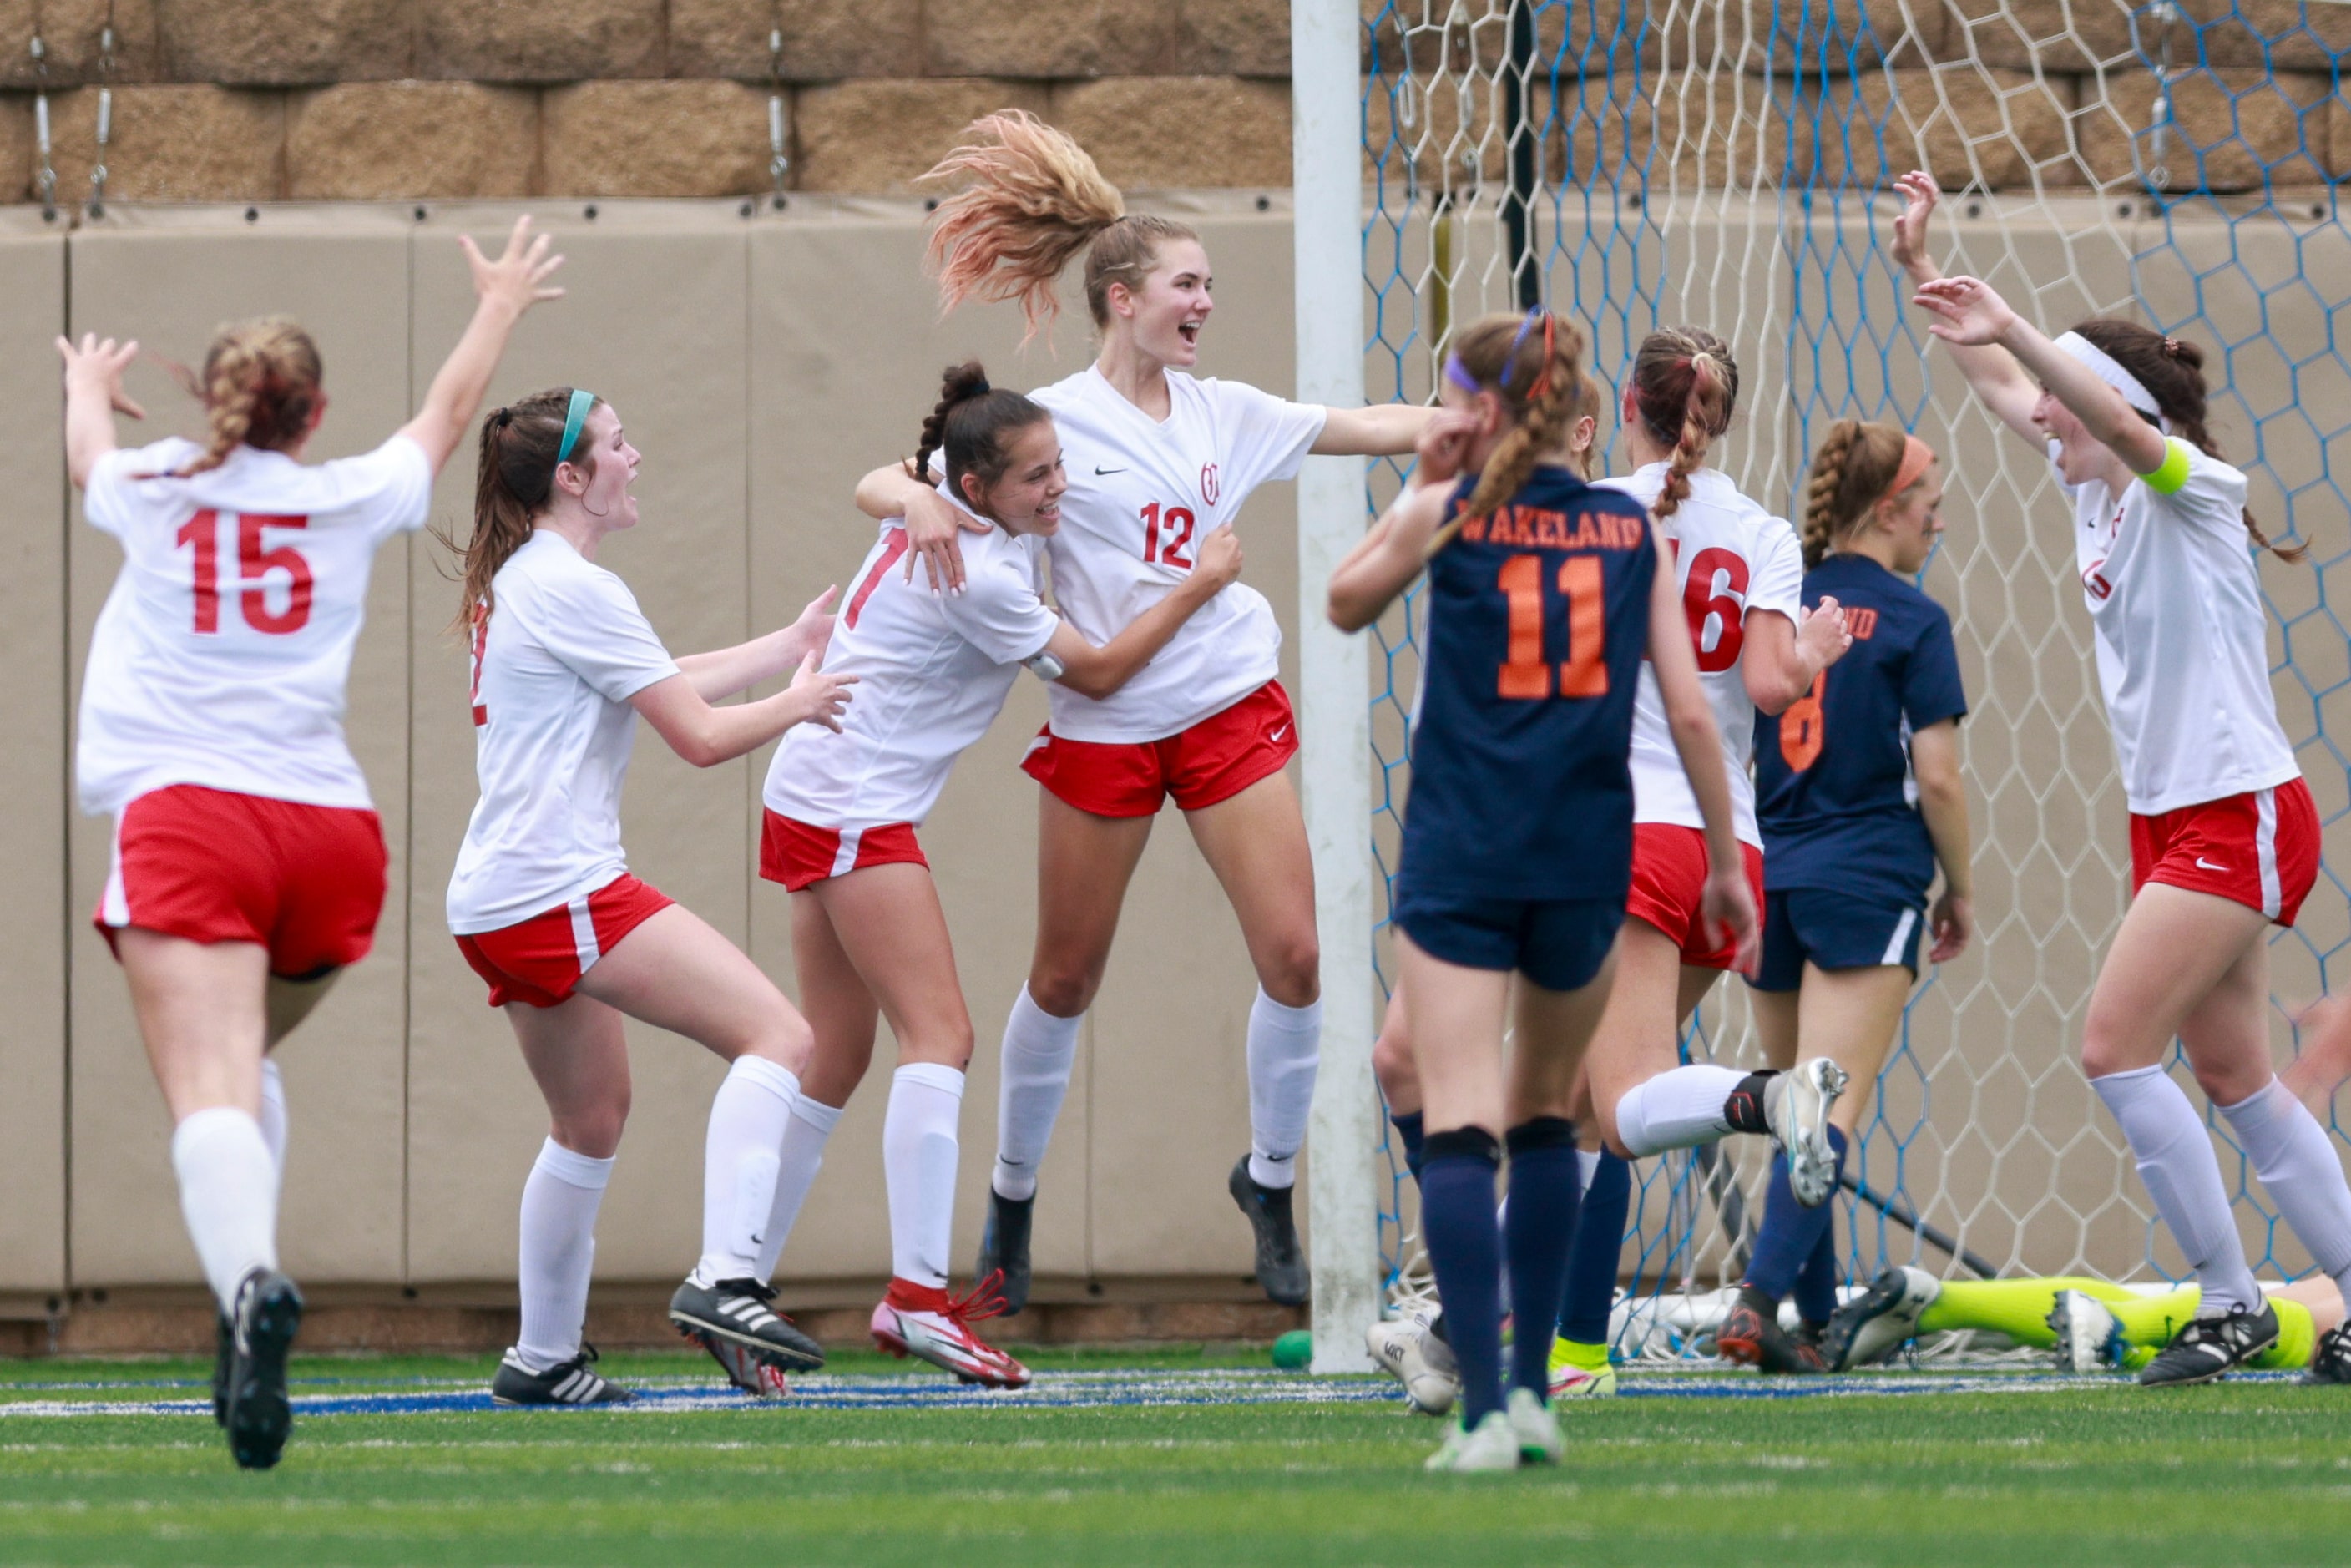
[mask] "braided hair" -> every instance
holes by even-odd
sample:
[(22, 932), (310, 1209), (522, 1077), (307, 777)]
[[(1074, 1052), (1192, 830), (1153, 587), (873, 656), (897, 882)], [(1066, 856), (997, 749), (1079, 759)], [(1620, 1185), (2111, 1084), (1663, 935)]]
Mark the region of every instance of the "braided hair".
[(275, 316), (223, 325), (209, 344), (199, 374), (166, 361), (167, 368), (206, 409), (207, 433), (204, 450), (172, 476), (185, 478), (218, 468), (240, 444), (280, 452), (295, 445), (308, 433), (321, 397), (322, 366), (314, 340), (290, 318)]
[(983, 493), (1001, 478), (1011, 462), (1011, 435), (1050, 417), (1046, 410), (1021, 392), (992, 387), (979, 361), (948, 366), (943, 373), (940, 400), (923, 423), (916, 454), (904, 466), (909, 476), (928, 484), (933, 454), (944, 454), (946, 487), (958, 505), (977, 510), (961, 483), (967, 474), (977, 476)]
[(1661, 521), (1670, 517), (1690, 492), (1689, 476), (1704, 465), (1710, 443), (1727, 432), (1736, 403), (1740, 374), (1728, 345), (1710, 332), (1685, 326), (1649, 333), (1635, 353), (1632, 373), (1635, 410), (1652, 438), (1672, 453), (1666, 485), (1652, 512)]
[(1531, 317), (1498, 313), (1481, 318), (1457, 334), (1452, 351), (1465, 372), (1482, 388), (1496, 391), (1513, 423), (1490, 453), (1459, 518), (1487, 516), (1522, 487), (1541, 458), (1562, 446), (1576, 416), (1586, 341), (1574, 322), (1543, 311)]
[(1899, 426), (1846, 419), (1831, 424), (1812, 460), (1802, 527), (1803, 562), (1806, 570), (1816, 568), (1898, 477), (1907, 444), (1907, 434)]
[[(2172, 431), (2210, 457), (2225, 461), (2221, 449), (2208, 428), (2208, 395), (2202, 371), (2204, 353), (2194, 342), (2168, 336), (2135, 322), (2107, 317), (2083, 321), (2073, 329), (2129, 371), (2150, 392)], [(2285, 560), (2299, 563), (2309, 555), (2306, 545), (2283, 546), (2269, 541), (2248, 508), (2241, 511), (2242, 521), (2253, 543)]]

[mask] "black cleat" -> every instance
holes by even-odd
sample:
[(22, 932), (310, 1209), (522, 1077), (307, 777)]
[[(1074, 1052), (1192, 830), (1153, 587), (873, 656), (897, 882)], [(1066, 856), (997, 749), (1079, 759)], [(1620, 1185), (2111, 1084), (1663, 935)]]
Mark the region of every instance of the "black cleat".
[(2212, 1381), (2239, 1367), (2270, 1347), (2279, 1338), (2280, 1325), (2275, 1310), (2264, 1301), (2257, 1313), (2241, 1306), (2232, 1308), (2223, 1316), (2193, 1318), (2175, 1334), (2169, 1343), (2139, 1373), (2139, 1383), (2146, 1386), (2180, 1386)]
[(232, 1355), (233, 1330), (230, 1319), (225, 1314), (216, 1317), (216, 1360), (212, 1380), (212, 1395), (213, 1411), (216, 1425), (225, 1427), (228, 1387)]
[(2312, 1361), (2300, 1378), (2301, 1383), (2312, 1385), (2351, 1385), (2351, 1322), (2332, 1328), (2318, 1340)]
[(975, 1280), (987, 1280), (993, 1274), (999, 1277), (998, 1291), (1006, 1315), (1024, 1310), (1031, 1284), (1030, 1237), (1035, 1198), (1010, 1199), (989, 1188), (989, 1206), (974, 1276)]
[(778, 1295), (776, 1288), (747, 1278), (724, 1281), (706, 1288), (688, 1279), (674, 1291), (667, 1315), (683, 1334), (709, 1349), (734, 1379), (734, 1370), (717, 1349), (718, 1343), (732, 1343), (760, 1356), (781, 1372), (811, 1371), (824, 1365), (822, 1347), (768, 1306)]
[(590, 1369), (599, 1354), (593, 1346), (583, 1343), (578, 1355), (543, 1372), (532, 1372), (517, 1361), (511, 1349), (502, 1359), (490, 1389), (494, 1404), (503, 1406), (575, 1406), (634, 1403), (635, 1396)]
[(246, 1469), (266, 1469), (277, 1464), (292, 1422), (286, 1385), (286, 1359), (300, 1323), (305, 1301), (292, 1281), (274, 1269), (256, 1269), (239, 1285), (234, 1310), (223, 1421), (236, 1464)]
[(1311, 1294), (1310, 1272), (1298, 1239), (1292, 1210), (1292, 1189), (1262, 1187), (1250, 1175), (1249, 1155), (1243, 1155), (1228, 1177), (1228, 1191), (1251, 1223), (1255, 1236), (1255, 1273), (1267, 1297), (1278, 1304), (1292, 1306), (1306, 1303)]
[(1716, 1333), (1717, 1353), (1725, 1362), (1755, 1366), (1766, 1374), (1813, 1375), (1829, 1370), (1816, 1340), (1789, 1334), (1778, 1325), (1778, 1305), (1750, 1288), (1744, 1288)]

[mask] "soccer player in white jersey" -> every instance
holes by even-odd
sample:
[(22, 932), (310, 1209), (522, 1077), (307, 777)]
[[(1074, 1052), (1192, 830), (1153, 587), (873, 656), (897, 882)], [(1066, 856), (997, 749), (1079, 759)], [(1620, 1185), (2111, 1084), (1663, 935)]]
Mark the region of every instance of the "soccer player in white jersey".
[(827, 1136), (872, 1061), (877, 1017), (887, 1016), (899, 1050), (883, 1135), (893, 1276), (870, 1322), (876, 1343), (989, 1386), (1024, 1386), (1028, 1370), (974, 1333), (972, 1323), (1000, 1310), (996, 1280), (983, 1275), (964, 1297), (946, 1291), (958, 1152), (957, 1119), (974, 1038), (938, 894), (916, 836), (958, 757), (994, 720), (1023, 664), (1043, 678), (1101, 698), (1117, 691), (1238, 573), (1242, 553), (1228, 525), (1202, 535), (1196, 569), (1103, 647), (1096, 647), (1040, 599), (1038, 573), (1069, 486), (1052, 418), (1023, 394), (990, 386), (979, 364), (951, 366), (907, 472), (923, 475), (940, 455), (946, 491), (994, 529), (963, 539), (964, 592), (939, 596), (895, 570), (909, 548), (904, 526), (883, 525), (835, 628), (824, 668), (862, 683), (839, 733), (803, 728), (787, 737), (768, 768), (760, 873), (790, 891), (796, 967), (815, 1043), (782, 1153), (783, 1169), (757, 1274), (768, 1279), (819, 1166)]
[[(998, 1155), (979, 1272), (1003, 1271), (1005, 1301), (1017, 1311), (1029, 1289), (1029, 1226), (1040, 1164), (1071, 1073), (1081, 1022), (1102, 978), (1126, 889), (1164, 801), (1172, 796), (1235, 909), (1259, 983), (1247, 1028), (1253, 1147), (1235, 1166), (1227, 1185), (1255, 1229), (1257, 1278), (1270, 1298), (1288, 1304), (1306, 1300), (1309, 1275), (1290, 1209), (1296, 1156), (1303, 1143), (1320, 1047), (1319, 957), (1311, 861), (1297, 795), (1282, 770), (1297, 747), (1294, 714), (1277, 679), (1279, 628), (1264, 597), (1236, 582), (1195, 614), (1138, 676), (1105, 699), (1056, 685), (1050, 721), (1023, 764), (1040, 783), (1040, 925), (1032, 967), (1005, 1029)], [(949, 308), (968, 298), (1019, 299), (1033, 329), (1054, 313), (1060, 273), (1083, 252), (1085, 293), (1101, 347), (1092, 366), (1031, 395), (1054, 416), (1068, 460), (1061, 527), (1047, 543), (1058, 605), (1087, 640), (1104, 644), (1194, 571), (1204, 536), (1234, 517), (1258, 485), (1293, 476), (1308, 454), (1407, 453), (1433, 411), (1402, 404), (1344, 411), (1294, 403), (1238, 382), (1193, 377), (1200, 336), (1213, 311), (1209, 259), (1195, 231), (1166, 218), (1133, 214), (1073, 140), (1019, 111), (980, 120), (933, 173), (968, 181), (939, 207), (932, 247)], [(933, 583), (957, 588), (956, 531), (989, 529), (929, 486), (892, 466), (867, 476), (858, 501), (872, 517), (904, 520), (914, 552), (931, 561)]]
[[(501, 1405), (582, 1405), (628, 1398), (591, 1369), (595, 1351), (581, 1341), (598, 1213), (631, 1100), (623, 1016), (686, 1036), (731, 1063), (713, 1103), (706, 1136), (701, 1260), (671, 1301), (671, 1321), (714, 1354), (734, 1379), (822, 1364), (821, 1350), (767, 1306), (774, 1292), (753, 1270), (811, 1035), (807, 1023), (758, 967), (714, 928), (628, 873), (619, 835), (622, 789), (640, 716), (686, 761), (705, 768), (739, 757), (800, 723), (837, 724), (851, 679), (816, 668), (832, 623), (830, 589), (791, 626), (737, 646), (672, 660), (622, 580), (594, 560), (605, 538), (639, 521), (631, 486), (640, 460), (612, 407), (585, 389), (556, 388), (495, 411), (482, 425), (474, 527), (464, 549), (460, 624), (470, 632), (480, 789), (445, 900), (450, 930), (508, 1019), (549, 1112), (550, 1131), (523, 1189), (520, 1228), (520, 1335), (500, 1364), (491, 1392)], [(786, 691), (736, 706), (712, 705), (797, 669)]]
[(2209, 430), (2199, 349), (2133, 322), (2093, 319), (2052, 341), (1977, 278), (1941, 277), (1924, 243), (1937, 188), (1925, 173), (1900, 181), (1907, 198), (1894, 253), (1918, 287), (1915, 298), (1979, 397), (2001, 422), (2047, 455), (2073, 506), (2079, 572), (2130, 821), (2133, 899), (2093, 988), (2083, 1034), (2083, 1070), (2124, 1131), (2149, 1194), (2201, 1287), (2199, 1312), (2139, 1375), (2148, 1385), (2205, 1382), (2249, 1361), (2278, 1336), (2278, 1321), (2255, 1287), (2205, 1124), (2163, 1063), (2176, 1036), (2198, 1081), (2316, 1265), (2341, 1286), (2351, 1284), (2351, 1188), (2325, 1131), (2272, 1071), (2267, 1036), (2267, 939), (2273, 926), (2291, 925), (2317, 873), (2321, 836), (2315, 808), (2274, 711), (2255, 548), (2266, 544), (2244, 507), (2247, 476), (2223, 460)]
[(77, 777), (82, 810), (114, 817), (112, 857), (96, 922), (121, 963), (151, 1061), (175, 1126), (171, 1150), (190, 1235), (223, 1316), (214, 1406), (239, 1466), (264, 1469), (277, 1462), (290, 1427), (284, 1362), (304, 1308), (299, 1290), (277, 1268), (276, 1223), (287, 1124), (281, 1081), (266, 1053), (309, 1013), (342, 969), (369, 952), (384, 891), (386, 850), (366, 783), (342, 734), (345, 690), (377, 548), (425, 522), (434, 476), (462, 437), (516, 323), (534, 302), (560, 295), (545, 281), (560, 263), (520, 220), (495, 262), (463, 237), (478, 307), (413, 419), (372, 453), (311, 466), (300, 460), (328, 408), (318, 349), (298, 325), (278, 318), (225, 327), (208, 348), (197, 389), (207, 410), (208, 437), (118, 450), (112, 413), (141, 413), (120, 391), (136, 343), (57, 340), (65, 363), (67, 460), (91, 525), (119, 539), (126, 560), (94, 628), (78, 723)]

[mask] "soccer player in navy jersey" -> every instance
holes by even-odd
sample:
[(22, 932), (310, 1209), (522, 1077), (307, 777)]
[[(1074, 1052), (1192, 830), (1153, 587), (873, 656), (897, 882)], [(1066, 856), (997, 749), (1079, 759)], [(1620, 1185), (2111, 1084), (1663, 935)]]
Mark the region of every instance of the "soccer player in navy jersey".
[[(1416, 480), (1332, 578), (1330, 614), (1345, 630), (1369, 625), (1426, 567), (1432, 612), (1394, 919), (1424, 1110), (1423, 1227), (1460, 1369), (1461, 1422), (1428, 1463), (1439, 1470), (1504, 1469), (1560, 1456), (1560, 1430), (1545, 1399), (1550, 1329), (1561, 1301), (1581, 1187), (1569, 1104), (1582, 1054), (1606, 999), (1632, 868), (1632, 702), (1645, 651), (1656, 669), (1676, 744), (1704, 813), (1708, 856), (1705, 915), (1751, 956), (1755, 914), (1736, 839), (1719, 741), (1646, 507), (1625, 494), (1585, 485), (1567, 465), (1566, 438), (1584, 342), (1576, 328), (1542, 311), (1482, 319), (1458, 336), (1440, 392), (1447, 413), (1420, 438)], [(1504, 1400), (1499, 1275), (1507, 1250), (1517, 1328)], [(1506, 1147), (1510, 1156), (1507, 1238), (1494, 1213), (1494, 1184)], [(1514, 1013), (1513, 1051), (1506, 1066), (1502, 1039)]]
[[(1839, 1172), (1918, 974), (1922, 936), (1931, 929), (1933, 962), (1956, 958), (1972, 935), (1970, 835), (1957, 731), (1967, 706), (1947, 612), (1913, 584), (1940, 535), (1943, 485), (1933, 450), (1895, 425), (1842, 420), (1831, 427), (1813, 459), (1802, 531), (1805, 604), (1830, 598), (1844, 606), (1853, 645), (1792, 707), (1756, 719), (1754, 756), (1765, 886), (1763, 965), (1750, 983), (1766, 1055), (1775, 1067), (1824, 1055), (1846, 1071), (1855, 1087), (1832, 1108), (1830, 1132)], [(1823, 1370), (1817, 1337), (1837, 1306), (1833, 1208), (1798, 1206), (1782, 1154), (1775, 1155), (1764, 1218), (1740, 1295), (1717, 1336), (1722, 1356), (1774, 1373)], [(1779, 1327), (1778, 1307), (1792, 1291), (1803, 1329), (1792, 1337)], [(1928, 903), (1938, 863), (1944, 889)]]

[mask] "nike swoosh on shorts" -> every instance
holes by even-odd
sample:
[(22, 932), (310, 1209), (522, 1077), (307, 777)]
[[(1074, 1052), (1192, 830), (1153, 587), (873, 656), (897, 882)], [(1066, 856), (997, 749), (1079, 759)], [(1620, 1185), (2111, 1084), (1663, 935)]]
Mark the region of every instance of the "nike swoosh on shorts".
[(2226, 873), (2230, 868), (2225, 866), (2214, 864), (2199, 856), (2194, 862), (2197, 868), (2208, 871)]

